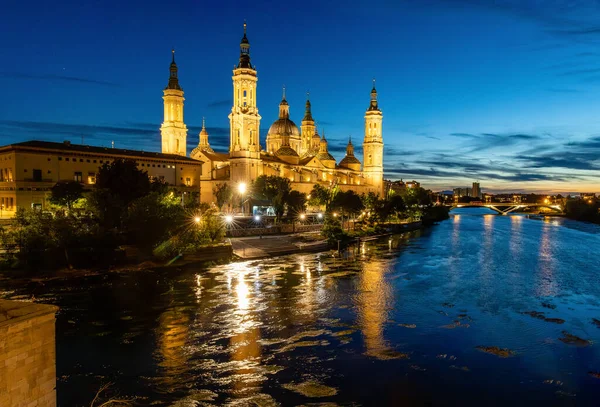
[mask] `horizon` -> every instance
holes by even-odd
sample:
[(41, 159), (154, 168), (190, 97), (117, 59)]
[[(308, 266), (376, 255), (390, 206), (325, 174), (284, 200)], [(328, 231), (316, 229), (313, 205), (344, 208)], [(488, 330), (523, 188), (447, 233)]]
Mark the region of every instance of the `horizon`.
[[(160, 151), (160, 125), (162, 121), (162, 90), (167, 83), (171, 48), (175, 47), (180, 81), (186, 96), (184, 119), (188, 127), (188, 152), (197, 145), (202, 120), (205, 116), (211, 145), (218, 151), (227, 150), (229, 139), (228, 114), (231, 108), (231, 67), (237, 61), (243, 21), (247, 20), (251, 56), (259, 77), (257, 97), (261, 121), (260, 139), (263, 149), (267, 130), (276, 119), (282, 88), (285, 84), (291, 117), (299, 126), (308, 90), (320, 134), (324, 128), (332, 154), (340, 162), (350, 135), (362, 162), (363, 115), (368, 105), (372, 77), (376, 78), (380, 105), (383, 112), (384, 165), (385, 179), (417, 180), (425, 188), (437, 191), (469, 186), (479, 180), (482, 190), (493, 193), (579, 194), (600, 191), (600, 121), (595, 113), (600, 111), (600, 53), (595, 51), (600, 35), (591, 17), (600, 5), (559, 2), (542, 6), (535, 2), (449, 0), (429, 0), (418, 4), (389, 2), (374, 8), (355, 2), (342, 9), (332, 4), (315, 3), (291, 16), (286, 6), (269, 3), (269, 15), (260, 9), (266, 2), (249, 7), (200, 7), (186, 1), (166, 8), (150, 3), (142, 10), (132, 3), (107, 2), (103, 7), (66, 2), (50, 10), (11, 2), (5, 9), (1, 39), (7, 58), (0, 69), (0, 80), (10, 104), (0, 111), (0, 139), (4, 145), (32, 139), (104, 146), (152, 151)], [(299, 30), (295, 21), (312, 23)]]

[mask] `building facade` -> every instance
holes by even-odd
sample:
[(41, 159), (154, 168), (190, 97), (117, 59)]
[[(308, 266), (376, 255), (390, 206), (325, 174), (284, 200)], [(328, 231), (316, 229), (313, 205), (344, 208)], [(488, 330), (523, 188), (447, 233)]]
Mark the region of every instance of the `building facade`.
[[(353, 142), (348, 140), (345, 157), (338, 163), (329, 152), (325, 134), (319, 135), (312, 114), (310, 101), (307, 96), (304, 115), (300, 128), (290, 119), (290, 107), (286, 99), (285, 88), (279, 107), (279, 117), (269, 128), (263, 149), (260, 142), (260, 117), (257, 102), (258, 75), (250, 57), (250, 45), (244, 23), (244, 33), (240, 45), (240, 56), (232, 74), (233, 96), (233, 106), (229, 115), (230, 129), (230, 140), (229, 151), (216, 153), (210, 146), (208, 133), (204, 124), (199, 136), (199, 144), (191, 153), (190, 158), (202, 161), (201, 192), (201, 202), (215, 202), (214, 190), (217, 183), (250, 184), (261, 175), (272, 175), (290, 178), (293, 189), (309, 194), (316, 183), (327, 187), (337, 185), (343, 190), (353, 190), (359, 194), (373, 192), (380, 196), (384, 194), (383, 169), (383, 159), (382, 112), (378, 105), (377, 93), (374, 82), (370, 97), (370, 102), (364, 117), (365, 122), (363, 146), (364, 164), (355, 156)], [(183, 122), (183, 92), (177, 79), (177, 67), (173, 59), (170, 69), (171, 74), (168, 85), (164, 92), (165, 118), (161, 131), (163, 153), (181, 154), (180, 150), (171, 148), (181, 144), (182, 137), (178, 132), (186, 128)]]
[(40, 141), (29, 141), (0, 147), (0, 218), (12, 217), (18, 207), (31, 208), (45, 210), (49, 208), (47, 200), (51, 188), (59, 181), (73, 180), (81, 183), (90, 190), (96, 182), (96, 175), (100, 166), (118, 159), (134, 160), (140, 169), (146, 171), (151, 179), (160, 179), (179, 190), (195, 195), (200, 195), (202, 162), (176, 154), (167, 154), (73, 144), (69, 142), (59, 143)]

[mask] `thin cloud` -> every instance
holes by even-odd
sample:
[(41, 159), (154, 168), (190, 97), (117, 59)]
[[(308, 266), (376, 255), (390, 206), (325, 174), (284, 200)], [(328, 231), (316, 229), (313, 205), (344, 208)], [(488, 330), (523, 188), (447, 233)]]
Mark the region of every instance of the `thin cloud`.
[(0, 72), (0, 76), (8, 78), (19, 79), (45, 80), (52, 81), (56, 81), (73, 82), (97, 85), (113, 87), (120, 87), (121, 85), (116, 83), (86, 78), (52, 74), (34, 74), (14, 72)]
[(229, 107), (233, 105), (233, 103), (231, 99), (227, 99), (223, 100), (218, 100), (207, 104), (206, 106), (209, 108), (225, 107)]

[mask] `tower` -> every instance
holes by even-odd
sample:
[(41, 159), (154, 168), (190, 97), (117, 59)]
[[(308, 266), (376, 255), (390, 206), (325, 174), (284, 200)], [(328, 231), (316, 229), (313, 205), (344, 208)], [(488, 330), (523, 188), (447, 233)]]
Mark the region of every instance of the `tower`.
[(373, 87), (371, 93), (371, 101), (365, 115), (365, 133), (363, 145), (363, 151), (364, 155), (363, 160), (364, 165), (363, 170), (365, 176), (368, 184), (373, 186), (374, 192), (383, 197), (383, 152), (382, 123), (382, 113), (378, 106), (377, 93), (375, 86), (375, 80), (373, 80)]
[(184, 93), (178, 81), (178, 69), (176, 64), (174, 55), (175, 51), (172, 49), (172, 62), (170, 66), (170, 75), (168, 85), (163, 91), (164, 109), (164, 120), (160, 128), (161, 134), (162, 153), (182, 155), (186, 157), (186, 148), (187, 128), (183, 120)]
[(305, 108), (305, 113), (304, 117), (301, 122), (301, 141), (300, 148), (298, 152), (301, 157), (311, 150), (312, 137), (315, 133), (315, 122), (312, 116), (311, 108), (311, 104), (309, 98), (309, 94), (307, 91), (307, 98)]
[(230, 148), (231, 182), (250, 182), (261, 174), (260, 167), (260, 144), (259, 135), (260, 117), (256, 103), (257, 72), (253, 67), (250, 60), (250, 45), (246, 35), (246, 23), (244, 23), (244, 34), (240, 44), (240, 53), (239, 62), (233, 71), (233, 107), (229, 116), (230, 122)]

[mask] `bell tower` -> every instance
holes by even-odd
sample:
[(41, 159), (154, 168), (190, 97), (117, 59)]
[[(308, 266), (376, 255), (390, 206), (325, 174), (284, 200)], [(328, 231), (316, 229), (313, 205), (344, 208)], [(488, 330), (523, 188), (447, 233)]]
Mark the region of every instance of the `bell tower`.
[(172, 49), (172, 62), (170, 66), (170, 75), (167, 87), (163, 90), (164, 110), (164, 120), (160, 128), (161, 136), (162, 153), (182, 155), (186, 157), (186, 150), (187, 128), (183, 120), (184, 93), (178, 82), (178, 69), (174, 58), (175, 51)]
[(311, 109), (311, 104), (309, 98), (309, 94), (307, 91), (307, 97), (305, 109), (305, 114), (302, 120), (301, 125), (301, 143), (300, 148), (299, 155), (302, 156), (308, 153), (311, 148), (312, 138), (315, 133), (316, 128), (314, 118), (313, 120)]
[(258, 112), (256, 100), (257, 79), (257, 72), (251, 63), (250, 56), (250, 45), (246, 35), (247, 24), (244, 22), (244, 34), (240, 44), (240, 53), (239, 62), (233, 71), (233, 107), (229, 116), (230, 122), (230, 148), (231, 182), (250, 182), (262, 174), (260, 163), (260, 149), (259, 130), (261, 117)]
[(371, 101), (365, 115), (365, 133), (363, 145), (363, 151), (364, 155), (363, 160), (363, 172), (368, 184), (372, 186), (374, 190), (379, 196), (383, 196), (383, 147), (384, 147), (382, 135), (382, 113), (378, 106), (377, 93), (375, 86), (375, 80), (373, 80), (373, 87), (371, 93)]

